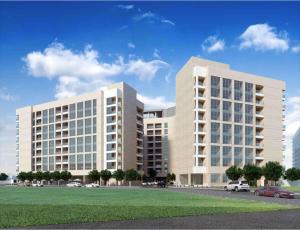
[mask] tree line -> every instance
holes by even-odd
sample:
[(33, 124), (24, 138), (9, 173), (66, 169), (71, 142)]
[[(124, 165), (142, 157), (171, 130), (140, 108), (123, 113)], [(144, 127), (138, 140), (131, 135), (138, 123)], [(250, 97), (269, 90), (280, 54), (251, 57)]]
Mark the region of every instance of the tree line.
[(7, 180), (8, 176), (8, 175), (4, 173), (0, 173), (0, 181), (4, 181)]
[(20, 172), (17, 176), (18, 180), (22, 181), (23, 182), (27, 180), (27, 181), (31, 182), (34, 180), (41, 181), (43, 180), (48, 181), (53, 180), (59, 182), (60, 180), (67, 181), (71, 179), (72, 178), (72, 174), (70, 172), (66, 171), (57, 171), (51, 172), (47, 171), (43, 172), (42, 171), (34, 172), (31, 171), (27, 172)]
[(282, 177), (285, 179), (292, 181), (295, 181), (300, 179), (300, 169), (294, 168), (290, 168), (286, 170), (277, 162), (267, 162), (265, 166), (261, 167), (254, 165), (246, 165), (242, 168), (239, 168), (235, 166), (232, 166), (226, 170), (226, 176), (231, 180), (238, 180), (242, 177), (244, 177), (244, 179), (248, 181), (248, 183), (252, 186), (256, 186), (257, 181), (263, 176), (264, 176), (267, 181), (274, 181), (275, 183)]

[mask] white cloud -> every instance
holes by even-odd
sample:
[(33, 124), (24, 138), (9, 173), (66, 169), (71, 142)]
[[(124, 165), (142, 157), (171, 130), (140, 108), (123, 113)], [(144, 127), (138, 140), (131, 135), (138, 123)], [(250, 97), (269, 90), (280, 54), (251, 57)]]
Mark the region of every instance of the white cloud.
[(171, 101), (167, 101), (165, 97), (161, 96), (155, 97), (146, 96), (139, 94), (138, 93), (137, 98), (138, 100), (142, 101), (145, 105), (145, 109), (157, 109), (168, 108), (176, 105), (175, 104), (175, 103)]
[(136, 21), (148, 20), (148, 22), (158, 22), (167, 24), (173, 26), (175, 26), (175, 23), (172, 21), (168, 19), (162, 17), (150, 11), (144, 12), (140, 9), (139, 8), (139, 13), (133, 17), (133, 20)]
[(153, 52), (153, 57), (157, 59), (161, 59), (160, 54), (160, 52), (156, 47)]
[(164, 23), (169, 24), (173, 26), (175, 26), (175, 23), (173, 21), (166, 19), (162, 19), (161, 22)]
[(140, 21), (144, 19), (155, 18), (157, 17), (153, 12), (149, 11), (147, 12), (145, 12), (134, 16), (133, 19), (136, 21)]
[(292, 47), (292, 49), (291, 49), (293, 53), (299, 53), (300, 51), (300, 45), (295, 45), (297, 46)]
[(260, 51), (274, 50), (277, 51), (285, 51), (289, 49), (289, 43), (286, 32), (278, 32), (275, 27), (272, 27), (267, 24), (256, 24), (248, 27), (239, 38), (240, 38), (241, 42), (240, 45), (240, 49), (254, 48), (255, 50)]
[(134, 44), (130, 42), (128, 43), (128, 47), (134, 49), (136, 47), (135, 44)]
[(116, 6), (119, 8), (125, 10), (130, 10), (134, 9), (134, 5), (124, 5), (120, 4)]
[(294, 96), (296, 97), (291, 97), (287, 99), (287, 111), (285, 121), (286, 128), (285, 135), (286, 136), (285, 140), (286, 148), (285, 152), (286, 162), (287, 167), (291, 166), (292, 152), (292, 139), (295, 133), (300, 126), (300, 96)]
[(155, 60), (145, 61), (139, 58), (135, 58), (131, 57), (127, 63), (124, 62), (124, 58), (120, 55), (113, 63), (106, 63), (100, 60), (98, 52), (89, 45), (82, 52), (76, 52), (66, 48), (60, 43), (52, 43), (43, 51), (34, 51), (26, 55), (23, 59), (26, 64), (28, 72), (31, 76), (58, 80), (57, 81), (55, 98), (61, 98), (68, 97), (85, 92), (97, 90), (112, 83), (113, 81), (113, 77), (123, 74), (136, 76), (141, 80), (146, 80), (148, 81), (154, 78), (157, 72), (161, 69), (168, 68), (169, 64), (161, 60)]
[(224, 50), (225, 46), (225, 41), (221, 39), (217, 39), (219, 38), (216, 36), (210, 36), (206, 38), (202, 44), (202, 48), (203, 50), (209, 52), (207, 53), (217, 52), (215, 51), (220, 51)]
[(13, 101), (17, 98), (16, 97), (12, 95), (8, 92), (6, 88), (2, 87), (1, 89), (0, 87), (0, 100), (7, 101)]

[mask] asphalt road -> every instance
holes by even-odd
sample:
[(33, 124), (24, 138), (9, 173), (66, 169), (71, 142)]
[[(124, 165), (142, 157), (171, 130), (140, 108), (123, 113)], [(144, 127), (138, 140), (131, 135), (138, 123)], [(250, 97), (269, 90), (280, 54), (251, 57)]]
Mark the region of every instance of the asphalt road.
[(277, 211), (275, 212), (265, 212), (230, 214), (207, 215), (183, 217), (164, 218), (147, 220), (114, 221), (108, 222), (100, 222), (76, 224), (64, 224), (58, 225), (38, 226), (31, 229), (299, 229), (300, 223), (300, 211)]
[(249, 192), (240, 192), (228, 191), (211, 189), (193, 188), (181, 188), (169, 187), (168, 189), (169, 191), (180, 192), (186, 192), (196, 194), (207, 195), (223, 197), (230, 198), (235, 198), (251, 200), (260, 201), (283, 204), (298, 205), (300, 206), (300, 197), (296, 197), (295, 199), (275, 198), (272, 197), (254, 196), (254, 194)]

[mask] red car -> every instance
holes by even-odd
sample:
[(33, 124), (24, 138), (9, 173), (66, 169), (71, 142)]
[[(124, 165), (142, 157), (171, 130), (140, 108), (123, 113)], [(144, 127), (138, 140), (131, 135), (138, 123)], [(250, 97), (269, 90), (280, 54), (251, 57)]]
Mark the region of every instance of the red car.
[(256, 196), (264, 196), (280, 198), (285, 198), (294, 199), (294, 193), (281, 189), (283, 188), (277, 187), (264, 187), (257, 189), (254, 194)]

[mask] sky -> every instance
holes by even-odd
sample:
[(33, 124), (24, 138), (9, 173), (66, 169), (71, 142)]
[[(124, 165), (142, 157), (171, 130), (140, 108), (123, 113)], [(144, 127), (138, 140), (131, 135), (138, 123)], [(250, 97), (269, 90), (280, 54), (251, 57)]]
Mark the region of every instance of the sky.
[(291, 138), (300, 124), (300, 2), (123, 2), (0, 2), (0, 171), (11, 173), (15, 172), (15, 112), (16, 108), (80, 94), (86, 92), (98, 90), (114, 82), (123, 81), (137, 89), (139, 99), (145, 103), (147, 108), (172, 106), (175, 102), (175, 89), (176, 73), (192, 55), (229, 64), (233, 69), (286, 81), (286, 126), (286, 166), (291, 167)]

